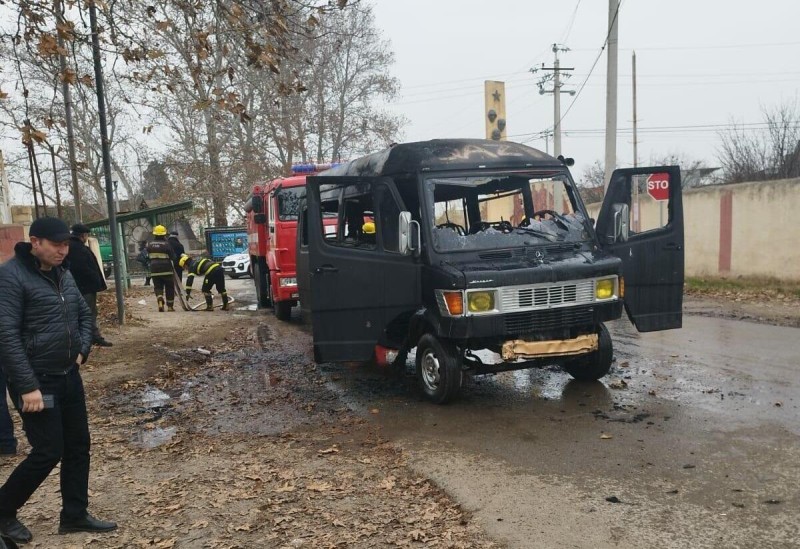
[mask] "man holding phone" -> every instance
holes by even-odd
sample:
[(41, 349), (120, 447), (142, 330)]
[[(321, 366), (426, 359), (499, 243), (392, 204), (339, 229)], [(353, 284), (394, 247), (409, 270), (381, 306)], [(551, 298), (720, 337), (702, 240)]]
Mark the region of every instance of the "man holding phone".
[(57, 464), (61, 461), (60, 481), (62, 504), (59, 533), (80, 532), (106, 532), (116, 528), (116, 523), (99, 520), (87, 514), (90, 440), (83, 383), (79, 373), (79, 365), (85, 362), (91, 348), (93, 322), (92, 313), (78, 289), (72, 276), (61, 264), (69, 251), (69, 229), (62, 220), (46, 217), (35, 220), (29, 229), (30, 243), (20, 242), (15, 247), (15, 256), (0, 266), (0, 286), (3, 290), (3, 298), (0, 302), (0, 364), (7, 375), (9, 393), (21, 416), (25, 432), (31, 447), (30, 454), (14, 470), (0, 489), (0, 535), (24, 544), (32, 539), (32, 533), (17, 519), (17, 513)]

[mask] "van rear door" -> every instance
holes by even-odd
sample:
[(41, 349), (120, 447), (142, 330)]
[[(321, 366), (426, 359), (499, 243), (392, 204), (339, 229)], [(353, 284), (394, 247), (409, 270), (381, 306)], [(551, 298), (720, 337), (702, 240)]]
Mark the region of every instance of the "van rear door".
[(420, 268), (413, 255), (399, 253), (399, 213), (405, 209), (391, 179), (380, 177), (308, 177), (307, 186), (307, 216), (299, 230), (307, 230), (307, 236), (301, 235), (300, 244), (307, 243), (308, 285), (300, 289), (308, 296), (314, 343), (314, 357), (317, 362), (365, 361), (372, 358), (375, 345), (382, 340), (387, 324), (418, 307), (420, 302)]
[(640, 332), (645, 332), (679, 328), (682, 324), (682, 305), (684, 274), (684, 232), (680, 170), (678, 165), (614, 170), (597, 221), (596, 232), (604, 250), (620, 258), (623, 266), (625, 308), (631, 321)]

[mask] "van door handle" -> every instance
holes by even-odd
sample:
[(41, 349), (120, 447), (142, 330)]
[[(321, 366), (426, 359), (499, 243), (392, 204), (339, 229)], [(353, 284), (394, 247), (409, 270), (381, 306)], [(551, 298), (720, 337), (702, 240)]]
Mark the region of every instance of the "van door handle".
[(681, 250), (682, 248), (681, 246), (673, 242), (672, 242), (665, 244), (663, 248), (665, 250)]
[(317, 268), (313, 271), (317, 274), (329, 273), (333, 273), (338, 272), (338, 268), (335, 267), (330, 265), (324, 265)]

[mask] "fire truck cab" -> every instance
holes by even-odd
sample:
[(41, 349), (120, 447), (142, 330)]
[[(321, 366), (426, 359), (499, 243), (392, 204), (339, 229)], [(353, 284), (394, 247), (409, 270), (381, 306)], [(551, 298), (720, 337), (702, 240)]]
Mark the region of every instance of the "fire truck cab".
[(277, 317), (285, 321), (290, 319), (292, 307), (297, 306), (299, 297), (296, 275), (296, 235), (299, 204), (305, 193), (306, 177), (331, 167), (331, 164), (300, 164), (292, 167), (292, 176), (276, 179), (264, 185), (256, 185), (245, 205), (247, 218), (248, 250), (257, 299), (259, 307), (272, 307)]

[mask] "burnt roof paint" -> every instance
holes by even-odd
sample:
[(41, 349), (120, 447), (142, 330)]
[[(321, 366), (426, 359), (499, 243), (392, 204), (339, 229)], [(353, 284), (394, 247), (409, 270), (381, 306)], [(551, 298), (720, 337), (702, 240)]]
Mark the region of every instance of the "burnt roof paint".
[(473, 169), (480, 167), (491, 168), (523, 168), (527, 167), (540, 168), (562, 168), (563, 164), (555, 158), (537, 149), (513, 142), (475, 139), (438, 139), (427, 141), (398, 144), (382, 151), (364, 156), (322, 172), (319, 176), (381, 176), (422, 171)]

